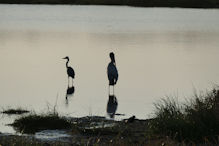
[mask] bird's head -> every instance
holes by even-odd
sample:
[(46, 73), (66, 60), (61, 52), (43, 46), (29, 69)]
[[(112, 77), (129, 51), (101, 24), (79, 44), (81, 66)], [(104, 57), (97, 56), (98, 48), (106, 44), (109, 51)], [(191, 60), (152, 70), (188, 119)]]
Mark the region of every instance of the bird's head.
[(115, 63), (115, 56), (113, 52), (112, 51), (109, 55), (113, 63)]
[(65, 59), (69, 60), (69, 57), (67, 56), (61, 59)]

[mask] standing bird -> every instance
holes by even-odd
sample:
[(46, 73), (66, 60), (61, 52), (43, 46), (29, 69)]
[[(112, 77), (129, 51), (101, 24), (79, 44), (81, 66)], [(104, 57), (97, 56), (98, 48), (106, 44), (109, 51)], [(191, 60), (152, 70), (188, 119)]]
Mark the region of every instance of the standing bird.
[(69, 83), (69, 77), (73, 78), (72, 79), (72, 83), (73, 85), (73, 80), (75, 76), (75, 73), (72, 67), (68, 66), (69, 58), (67, 55), (65, 58), (62, 59), (67, 59), (66, 65), (68, 77), (68, 85)]
[(114, 86), (117, 82), (118, 78), (118, 72), (116, 66), (115, 60), (115, 56), (113, 52), (112, 51), (109, 55), (111, 60), (112, 61), (108, 64), (107, 71), (109, 83), (109, 88), (111, 84), (112, 87), (113, 85), (113, 95), (114, 93)]

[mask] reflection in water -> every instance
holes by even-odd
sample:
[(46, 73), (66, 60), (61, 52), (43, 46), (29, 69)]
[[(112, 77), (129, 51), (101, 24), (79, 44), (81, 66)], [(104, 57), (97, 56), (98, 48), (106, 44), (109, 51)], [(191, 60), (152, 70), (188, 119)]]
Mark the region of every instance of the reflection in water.
[[(214, 19), (219, 17), (219, 10), (186, 9), (156, 8), (143, 8), (88, 6), (68, 6), (60, 5), (50, 6), (28, 5), (0, 5), (0, 85), (0, 107), (9, 106), (18, 106), (25, 107), (39, 111), (45, 108), (45, 100), (54, 105), (57, 90), (62, 99), (57, 102), (60, 112), (65, 113), (71, 112), (71, 116), (87, 116), (91, 108), (94, 114), (101, 115), (106, 115), (106, 109), (108, 93), (107, 87), (109, 83), (106, 76), (106, 68), (110, 60), (109, 53), (114, 51), (116, 62), (116, 66), (121, 77), (116, 85), (115, 94), (121, 105), (117, 108), (116, 115), (121, 111), (127, 115), (126, 118), (133, 114), (140, 118), (147, 118), (154, 110), (154, 103), (165, 95), (171, 96), (177, 94), (180, 101), (191, 97), (193, 93), (193, 88), (200, 90), (210, 90), (212, 83), (219, 83), (219, 68), (215, 67), (215, 62), (219, 62), (219, 19)], [(66, 60), (60, 59), (68, 55), (71, 58), (68, 64), (75, 70), (76, 76), (80, 75), (74, 84), (75, 88), (74, 98), (69, 96), (69, 107), (65, 109), (65, 100), (68, 83), (66, 79)], [(71, 105), (73, 100), (78, 104)], [(75, 61), (78, 66), (73, 66)], [(10, 89), (14, 89), (12, 93)], [(102, 106), (104, 110), (100, 110)], [(31, 9), (35, 11), (29, 11)]]
[(109, 97), (107, 105), (107, 114), (111, 117), (109, 118), (114, 118), (118, 105), (118, 103), (117, 99), (115, 95), (109, 95)]
[(73, 85), (71, 86), (68, 85), (68, 87), (66, 91), (66, 104), (67, 106), (69, 101), (68, 100), (69, 97), (73, 96), (73, 95), (75, 91), (75, 87)]

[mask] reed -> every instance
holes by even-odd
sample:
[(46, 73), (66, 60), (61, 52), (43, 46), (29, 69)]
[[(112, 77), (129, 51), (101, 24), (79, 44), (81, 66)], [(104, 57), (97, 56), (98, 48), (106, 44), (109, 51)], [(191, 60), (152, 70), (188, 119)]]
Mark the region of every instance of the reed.
[(162, 99), (159, 103), (155, 104), (155, 117), (153, 121), (151, 121), (150, 126), (151, 130), (155, 133), (160, 133), (158, 134), (169, 136), (175, 140), (187, 142), (192, 142), (190, 141), (201, 143), (205, 142), (206, 140), (214, 143), (214, 142), (218, 143), (219, 127), (218, 122), (218, 116), (217, 112), (219, 108), (218, 105), (219, 91), (209, 92), (204, 95), (199, 95), (195, 94), (194, 99), (185, 104), (181, 104), (176, 100), (172, 98)]

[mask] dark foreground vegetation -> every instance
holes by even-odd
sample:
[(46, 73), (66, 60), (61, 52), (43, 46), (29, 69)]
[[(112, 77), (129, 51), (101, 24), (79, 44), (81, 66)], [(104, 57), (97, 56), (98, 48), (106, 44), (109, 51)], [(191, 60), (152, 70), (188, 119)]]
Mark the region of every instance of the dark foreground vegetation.
[(156, 133), (169, 136), (173, 139), (178, 141), (188, 143), (188, 142), (203, 143), (209, 142), (212, 144), (219, 144), (219, 91), (213, 90), (213, 92), (210, 92), (205, 95), (195, 95), (194, 99), (189, 102), (185, 104), (179, 104), (176, 100), (172, 99), (166, 99), (156, 105), (156, 109), (155, 118), (151, 123), (151, 130)]
[(219, 1), (217, 0), (0, 0), (0, 3), (11, 4), (65, 4), (84, 5), (124, 5), (131, 6), (150, 7), (175, 7), (194, 8), (219, 8)]
[(195, 95), (193, 99), (184, 104), (180, 103), (175, 99), (171, 98), (163, 99), (159, 102), (155, 104), (156, 109), (153, 119), (140, 120), (133, 117), (120, 121), (109, 120), (104, 117), (84, 117), (80, 118), (64, 117), (59, 116), (57, 112), (39, 115), (33, 114), (25, 115), (14, 121), (12, 125), (19, 133), (34, 133), (42, 130), (55, 129), (65, 129), (67, 133), (71, 136), (63, 140), (44, 141), (37, 139), (30, 135), (19, 136), (13, 135), (9, 136), (9, 135), (0, 134), (0, 144), (3, 145), (57, 145), (219, 145), (219, 91), (215, 90), (202, 95)]
[[(58, 139), (50, 141), (40, 140), (35, 138), (34, 136), (28, 135), (19, 136), (15, 135), (6, 135), (0, 134), (0, 144), (2, 145), (29, 146), (27, 145), (45, 146), (52, 145), (57, 146), (80, 145), (125, 145), (159, 145), (166, 144), (171, 145), (175, 145), (179, 142), (176, 142), (167, 137), (155, 136), (149, 135), (148, 126), (150, 120), (141, 120), (135, 119), (134, 121), (130, 122), (127, 120), (120, 121), (108, 120), (103, 117), (95, 117), (72, 118), (66, 118), (64, 122), (71, 123), (71, 126), (66, 129), (66, 132), (73, 136), (63, 139)], [(13, 124), (14, 128), (21, 130), (24, 128), (22, 132), (26, 133), (25, 127), (26, 123), (28, 128), (32, 128), (31, 132), (34, 133), (40, 130), (35, 128), (36, 125), (40, 127), (44, 127), (45, 129), (62, 129), (67, 127), (61, 127), (49, 120), (50, 126), (46, 128), (44, 126), (44, 122), (37, 120), (27, 120), (35, 126), (29, 126), (25, 121), (23, 124), (24, 118), (16, 120), (15, 123), (19, 122), (20, 125)], [(48, 117), (44, 115), (44, 121), (50, 119), (52, 115), (48, 116)], [(26, 117), (32, 119), (32, 115)], [(63, 122), (61, 117), (59, 120)], [(38, 124), (35, 123), (38, 122)]]
[(71, 128), (72, 124), (67, 120), (64, 118), (58, 116), (58, 114), (47, 114), (43, 115), (31, 114), (27, 116), (25, 116), (15, 120), (13, 124), (11, 124), (16, 130), (17, 131), (21, 133), (34, 133), (43, 130), (52, 129), (50, 130), (57, 129), (67, 129)]

